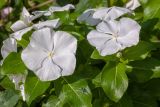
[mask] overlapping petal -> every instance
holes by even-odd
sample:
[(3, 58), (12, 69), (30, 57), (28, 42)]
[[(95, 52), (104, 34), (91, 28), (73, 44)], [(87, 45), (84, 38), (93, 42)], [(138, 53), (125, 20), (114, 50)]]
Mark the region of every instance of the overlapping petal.
[(92, 26), (94, 26), (98, 24), (101, 20), (93, 18), (93, 15), (95, 11), (95, 9), (89, 9), (85, 11), (81, 14), (83, 15), (80, 15), (77, 19), (77, 20), (79, 23), (84, 22)]
[(10, 35), (10, 37), (12, 37), (18, 40), (21, 40), (23, 35), (33, 29), (31, 28), (33, 27), (27, 27), (23, 29), (15, 32)]
[(117, 27), (118, 29), (117, 25), (118, 27), (118, 22), (115, 20), (111, 20), (113, 21), (104, 22), (104, 21), (100, 23), (96, 26), (97, 31), (104, 33), (111, 34), (116, 33), (114, 32), (118, 32), (118, 31)]
[(27, 48), (23, 50), (21, 57), (27, 67), (31, 70), (43, 81), (49, 81), (54, 80), (60, 77), (60, 76), (64, 76), (71, 75), (74, 71), (76, 63), (75, 54), (77, 46), (77, 41), (74, 37), (67, 33), (62, 31), (59, 31), (55, 32), (49, 28), (42, 28), (42, 29), (35, 31), (32, 35), (30, 43), (27, 47)]
[(93, 15), (93, 18), (100, 19), (105, 21), (112, 20), (116, 19), (125, 14), (130, 13), (132, 12), (128, 9), (121, 7), (112, 6), (114, 7), (106, 8), (97, 9)]
[(112, 36), (108, 34), (102, 33), (95, 30), (91, 30), (93, 31), (89, 32), (89, 35), (88, 33), (87, 38), (90, 44), (94, 46), (96, 46), (97, 49), (100, 49), (105, 43), (106, 42), (111, 39), (112, 39)]
[(131, 0), (124, 6), (129, 9), (134, 10), (141, 5), (138, 0)]
[(53, 56), (53, 61), (58, 65), (60, 65), (58, 66), (62, 69), (61, 74), (63, 76), (65, 76), (73, 74), (76, 64), (76, 59), (74, 54), (72, 53), (61, 53), (59, 54), (55, 54), (54, 58)]
[(35, 71), (33, 72), (41, 79), (39, 80), (45, 81), (49, 81), (54, 80), (60, 77), (61, 75), (62, 70), (61, 69), (56, 63), (54, 63), (52, 59), (50, 59), (46, 58), (41, 64), (43, 65), (38, 69)]
[(54, 19), (56, 20), (49, 20), (42, 22), (37, 23), (39, 24), (35, 24), (34, 23), (33, 28), (37, 30), (38, 29), (40, 29), (44, 27), (55, 28), (59, 27), (60, 23), (59, 24), (59, 19)]
[(67, 53), (65, 54), (70, 53), (75, 53), (77, 48), (77, 42), (76, 38), (72, 36), (68, 33), (61, 31), (57, 31), (54, 35), (54, 53), (56, 54), (63, 53)]
[(70, 10), (71, 9), (75, 9), (74, 5), (70, 4), (68, 4), (62, 7), (58, 6), (53, 6), (49, 8), (49, 11), (53, 13), (53, 12), (66, 11)]
[(118, 21), (114, 20), (111, 20), (106, 22), (102, 22), (98, 24), (96, 28), (98, 30), (96, 31), (91, 31), (87, 36), (87, 38), (90, 44), (96, 47), (99, 52), (102, 56), (109, 55), (113, 54), (127, 47), (130, 47), (134, 45), (138, 44), (139, 40), (140, 26), (137, 22), (129, 18), (122, 18)]

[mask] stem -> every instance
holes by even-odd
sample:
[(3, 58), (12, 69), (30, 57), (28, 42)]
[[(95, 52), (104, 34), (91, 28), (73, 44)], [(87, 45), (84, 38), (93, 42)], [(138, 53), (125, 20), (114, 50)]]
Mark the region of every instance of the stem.
[(30, 8), (29, 11), (39, 8), (51, 3), (55, 2), (55, 0), (49, 0), (40, 4)]

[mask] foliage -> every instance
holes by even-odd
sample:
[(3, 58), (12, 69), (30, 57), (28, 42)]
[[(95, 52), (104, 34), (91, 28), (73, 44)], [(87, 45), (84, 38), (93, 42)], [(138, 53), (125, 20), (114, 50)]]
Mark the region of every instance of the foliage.
[[(47, 10), (49, 6), (58, 5), (63, 6), (67, 4), (75, 4), (75, 10), (60, 12), (56, 12), (50, 16), (43, 16), (35, 20), (35, 22), (44, 21), (50, 19), (60, 18), (61, 25), (57, 30), (65, 31), (73, 35), (78, 41), (78, 46), (76, 54), (76, 59), (77, 61), (75, 70), (73, 75), (62, 77), (53, 81), (42, 82), (33, 72), (26, 67), (21, 58), (22, 49), (26, 47), (30, 41), (31, 31), (24, 35), (21, 41), (17, 41), (18, 45), (18, 49), (17, 53), (13, 52), (9, 54), (0, 67), (0, 107), (159, 107), (160, 105), (160, 36), (160, 6), (159, 8), (160, 0), (140, 0), (141, 6), (136, 9), (134, 15), (126, 15), (129, 17), (137, 21), (141, 26), (140, 41), (137, 45), (125, 49), (113, 55), (101, 56), (97, 49), (89, 44), (86, 36), (90, 30), (95, 29), (94, 27), (86, 24), (77, 22), (77, 17), (81, 15), (86, 9), (92, 8), (116, 6), (124, 6), (127, 0), (57, 0), (38, 7), (35, 6), (42, 4), (47, 0), (8, 0), (9, 2), (2, 0), (0, 7), (1, 10), (10, 5), (14, 10), (5, 18), (0, 18), (0, 45), (3, 45), (2, 41), (9, 37), (9, 34), (13, 33), (10, 28), (11, 25), (20, 18), (21, 11), (24, 6), (31, 11), (38, 10)], [(14, 89), (14, 86), (12, 82), (8, 77), (12, 74), (24, 73), (28, 72), (24, 85), (25, 87), (26, 101), (22, 101), (21, 92)]]

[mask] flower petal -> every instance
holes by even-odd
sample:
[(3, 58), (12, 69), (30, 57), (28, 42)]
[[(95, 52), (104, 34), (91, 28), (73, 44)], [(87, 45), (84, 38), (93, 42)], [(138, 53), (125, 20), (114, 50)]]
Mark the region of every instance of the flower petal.
[(49, 28), (44, 28), (39, 30), (38, 30), (34, 32), (33, 33), (31, 37), (30, 45), (33, 47), (36, 47), (40, 49), (46, 51), (44, 52), (51, 51), (52, 51), (54, 45), (53, 41), (54, 42), (53, 38), (54, 32), (55, 31), (53, 31)]
[(17, 31), (16, 32), (11, 34), (10, 37), (12, 37), (18, 40), (21, 40), (23, 35), (29, 31), (32, 30), (32, 27), (27, 27), (27, 28)]
[(93, 18), (98, 19), (99, 19), (103, 20), (108, 13), (108, 12), (110, 9), (111, 8), (102, 7), (97, 9), (96, 9), (94, 13), (93, 14)]
[(45, 27), (56, 28), (60, 25), (59, 20), (60, 19), (56, 19), (54, 20), (49, 20), (42, 22), (37, 23), (39, 24), (35, 24), (34, 23), (33, 28), (38, 29), (44, 28)]
[(92, 26), (96, 25), (101, 22), (100, 21), (99, 19), (95, 19), (93, 18), (93, 14), (95, 11), (95, 9), (89, 9), (85, 11), (84, 10), (83, 14), (78, 17), (77, 20), (79, 23), (83, 22), (87, 23)]
[(70, 54), (66, 53), (68, 54), (64, 53), (60, 53), (62, 54), (55, 54), (52, 59), (53, 59), (54, 62), (61, 67), (62, 70), (61, 73), (62, 76), (67, 76), (73, 74), (73, 73), (75, 69), (76, 63), (76, 59), (74, 54)]
[(15, 22), (10, 28), (15, 32), (23, 29), (27, 27), (28, 27), (23, 21), (19, 20)]
[(125, 36), (129, 33), (131, 32), (129, 31), (137, 30), (135, 31), (139, 32), (141, 27), (140, 26), (137, 22), (129, 18), (121, 18), (118, 25), (119, 26), (119, 30), (118, 35), (120, 37)]
[(77, 39), (68, 33), (66, 32), (61, 31), (57, 31), (54, 35), (54, 52), (58, 54), (59, 53), (75, 53), (77, 48)]
[(111, 55), (117, 52), (118, 52), (121, 47), (116, 41), (116, 39), (112, 39), (108, 41), (103, 45), (104, 46), (97, 50), (99, 51), (99, 52), (102, 56)]
[(22, 19), (23, 20), (26, 25), (27, 23), (27, 25), (31, 23), (31, 18), (30, 20), (31, 16), (30, 13), (28, 11), (25, 7), (23, 7), (22, 14), (21, 13)]
[(123, 15), (127, 13), (131, 13), (132, 12), (128, 9), (120, 7), (118, 7), (114, 6), (109, 8), (105, 8), (97, 9), (96, 11), (93, 15), (93, 17), (99, 19), (107, 21), (116, 19)]
[(63, 71), (59, 68), (60, 67), (56, 65), (50, 57), (50, 59), (46, 58), (42, 63), (41, 69), (40, 67), (38, 70), (34, 71), (33, 72), (39, 77), (41, 81), (49, 81), (54, 80), (60, 77), (61, 75), (61, 71)]
[(17, 52), (17, 45), (16, 40), (12, 38), (9, 38), (3, 41), (3, 45), (1, 49), (1, 53), (4, 60), (8, 55), (9, 53), (13, 52)]
[(47, 53), (44, 52), (44, 51), (37, 47), (32, 45), (31, 47), (30, 43), (22, 52), (21, 57), (24, 63), (29, 69), (34, 71), (40, 68), (41, 66), (41, 64), (46, 57), (47, 57)]
[(119, 42), (122, 46), (122, 50), (123, 49), (127, 47), (131, 47), (129, 46), (136, 45), (139, 41), (139, 35), (141, 27), (140, 26), (137, 22), (131, 19), (127, 18), (122, 18), (119, 23), (120, 23), (119, 26), (120, 26), (119, 37), (117, 38), (118, 44)]
[(129, 9), (134, 10), (141, 5), (138, 0), (131, 0), (124, 6)]
[(105, 43), (107, 41), (111, 39), (112, 37), (113, 36), (103, 33), (99, 32), (95, 30), (91, 30), (93, 31), (89, 32), (88, 36), (87, 34), (87, 39), (91, 45), (95, 46), (97, 49), (101, 48)]
[(118, 27), (117, 29), (118, 22), (114, 20), (109, 20), (111, 21), (104, 22), (104, 21), (100, 23), (96, 26), (97, 31), (104, 33), (114, 34), (114, 33), (118, 32)]
[(74, 5), (70, 4), (68, 4), (62, 7), (56, 6), (54, 6), (50, 7), (49, 10), (51, 12), (56, 12), (63, 11), (67, 11), (71, 9), (75, 9)]
[(111, 7), (108, 13), (108, 15), (106, 15), (104, 20), (106, 21), (111, 20), (117, 19), (118, 18), (123, 15), (128, 13), (132, 13), (133, 12), (128, 9), (122, 7), (118, 7), (114, 6), (112, 7)]

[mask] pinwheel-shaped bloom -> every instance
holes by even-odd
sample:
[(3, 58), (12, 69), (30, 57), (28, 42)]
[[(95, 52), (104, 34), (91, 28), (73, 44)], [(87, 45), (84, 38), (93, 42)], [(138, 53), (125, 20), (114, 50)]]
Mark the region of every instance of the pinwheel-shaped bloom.
[(82, 22), (88, 23), (88, 24), (92, 26), (96, 25), (102, 21), (107, 21), (116, 19), (125, 14), (130, 13), (132, 12), (128, 9), (120, 7), (116, 7), (114, 6), (109, 8), (105, 7), (104, 7), (96, 9), (89, 9), (83, 12), (83, 14), (79, 16), (77, 20), (79, 23)]
[(87, 38), (90, 44), (96, 47), (96, 48), (102, 56), (109, 55), (113, 54), (127, 47), (130, 47), (137, 44), (139, 42), (139, 38), (140, 28), (141, 28), (137, 22), (131, 19), (127, 18), (121, 18), (119, 21), (113, 20), (106, 22), (102, 22), (99, 24), (98, 24), (96, 28), (98, 30), (92, 30), (87, 36)]
[(54, 80), (60, 77), (60, 76), (64, 76), (71, 75), (74, 71), (76, 63), (76, 60), (75, 55), (77, 46), (77, 42), (76, 38), (65, 32), (61, 31), (54, 32), (54, 31), (48, 28), (44, 28), (39, 30), (38, 30), (33, 33), (31, 39), (30, 43), (23, 51), (21, 55), (23, 61), (27, 67), (31, 70), (43, 81), (47, 81)]
[(140, 6), (140, 4), (138, 0), (130, 0), (126, 5), (125, 7), (131, 10), (135, 10), (136, 8)]
[(36, 23), (38, 24), (33, 24), (32, 21), (37, 18), (41, 16), (39, 14), (35, 15), (30, 15), (30, 14), (26, 9), (24, 6), (21, 16), (23, 17), (21, 18), (23, 19), (19, 20), (12, 25), (11, 28), (15, 33), (11, 34), (11, 38), (12, 37), (18, 40), (21, 40), (22, 36), (29, 31), (33, 29), (40, 29), (44, 27), (47, 27), (56, 28), (60, 25), (59, 20), (59, 19), (52, 20), (48, 20), (43, 22)]
[(57, 12), (67, 11), (71, 9), (75, 9), (74, 5), (70, 4), (68, 4), (62, 7), (58, 6), (54, 6), (50, 7), (47, 11), (37, 11), (31, 12), (35, 15), (40, 15), (43, 16), (41, 15), (48, 16), (52, 15), (52, 13)]

